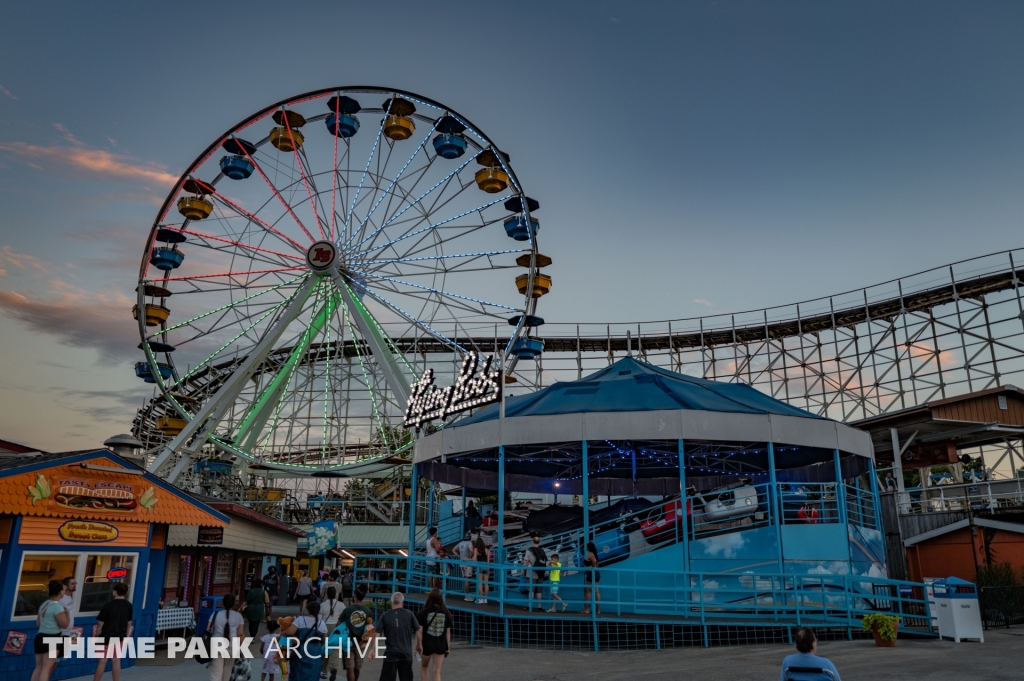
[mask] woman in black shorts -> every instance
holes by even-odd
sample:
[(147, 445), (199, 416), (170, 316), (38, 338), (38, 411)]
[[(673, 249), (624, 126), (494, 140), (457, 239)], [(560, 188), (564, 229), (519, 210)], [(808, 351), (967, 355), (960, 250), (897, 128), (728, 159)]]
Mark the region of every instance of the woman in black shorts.
[(48, 681), (59, 660), (63, 655), (62, 645), (57, 645), (57, 658), (49, 658), (49, 647), (43, 639), (47, 637), (61, 637), (63, 628), (69, 626), (69, 616), (64, 606), (59, 603), (64, 588), (61, 580), (51, 580), (48, 584), (48, 592), (49, 598), (38, 607), (37, 622), (39, 630), (34, 640), (35, 668), (31, 677), (31, 681)]
[(597, 586), (600, 582), (600, 574), (597, 569), (599, 563), (597, 555), (597, 548), (594, 542), (587, 542), (585, 546), (585, 557), (582, 565), (587, 568), (595, 568), (584, 573), (584, 607), (581, 614), (590, 614), (591, 591), (593, 587), (594, 597), (596, 601), (595, 612), (598, 616), (600, 613), (600, 592)]
[[(429, 594), (423, 607), (417, 617), (422, 629), (422, 644), (423, 648), (421, 666), (422, 678), (437, 681), (441, 681), (441, 670), (444, 659), (449, 655), (449, 649), (453, 619), (444, 602), (443, 596), (439, 589), (433, 588)], [(432, 661), (434, 665), (433, 674), (429, 675), (429, 667)]]

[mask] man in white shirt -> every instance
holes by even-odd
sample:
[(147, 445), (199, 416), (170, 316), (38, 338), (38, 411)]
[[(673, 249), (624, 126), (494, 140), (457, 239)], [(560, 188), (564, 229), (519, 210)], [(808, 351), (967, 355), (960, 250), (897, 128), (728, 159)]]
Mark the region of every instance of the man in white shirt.
[(64, 589), (63, 593), (58, 602), (64, 607), (68, 615), (68, 626), (62, 629), (62, 636), (69, 637), (73, 635), (74, 621), (74, 594), (77, 588), (77, 580), (73, 577), (65, 577), (62, 581)]
[[(471, 560), (472, 556), (472, 545), (469, 532), (467, 533), (462, 541), (455, 546), (453, 550), (455, 557), (460, 561), (467, 562)], [(461, 571), (462, 575), (465, 580), (466, 588), (465, 587), (466, 595), (464, 601), (472, 602), (476, 599), (470, 594), (472, 581), (474, 574), (474, 568), (470, 565), (461, 565)]]

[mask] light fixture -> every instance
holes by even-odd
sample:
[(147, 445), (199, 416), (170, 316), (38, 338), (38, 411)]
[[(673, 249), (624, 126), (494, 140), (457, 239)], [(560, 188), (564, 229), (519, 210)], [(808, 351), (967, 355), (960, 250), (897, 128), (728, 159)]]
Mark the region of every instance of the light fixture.
[(115, 473), (129, 475), (136, 475), (141, 476), (145, 474), (143, 470), (104, 466), (86, 463), (81, 463), (80, 467), (84, 469), (98, 471)]

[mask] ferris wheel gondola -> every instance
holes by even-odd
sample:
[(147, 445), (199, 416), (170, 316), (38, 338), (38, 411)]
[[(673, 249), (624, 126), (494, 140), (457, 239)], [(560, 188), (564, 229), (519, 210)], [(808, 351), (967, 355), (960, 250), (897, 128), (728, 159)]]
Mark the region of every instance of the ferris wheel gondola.
[(550, 290), (551, 278), (540, 270), (552, 261), (537, 251), (538, 202), (527, 196), (506, 154), (464, 116), (438, 102), (404, 91), (372, 87), (322, 89), (285, 100), (252, 115), (220, 136), (192, 163), (166, 199), (149, 233), (141, 266), (135, 311), (145, 360), (135, 366), (136, 375), (159, 388), (161, 409), (149, 422), (150, 469), (176, 481), (212, 446), (238, 463), (300, 474), (325, 474), (353, 447), (385, 453), (397, 451), (408, 437), (398, 426), (412, 383), (423, 370), (438, 364), (456, 368), (466, 353), (496, 354), (509, 382), (517, 361), (535, 358), (544, 348), (528, 335), (543, 321), (536, 315), (538, 299)]

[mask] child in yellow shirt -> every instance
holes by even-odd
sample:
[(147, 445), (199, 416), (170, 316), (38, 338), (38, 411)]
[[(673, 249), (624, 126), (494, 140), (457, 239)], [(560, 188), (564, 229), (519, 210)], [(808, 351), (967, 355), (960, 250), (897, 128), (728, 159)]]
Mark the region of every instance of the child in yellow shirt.
[(553, 553), (546, 566), (549, 568), (550, 592), (552, 599), (552, 607), (546, 612), (551, 613), (556, 612), (556, 606), (555, 601), (562, 602), (562, 613), (567, 609), (568, 605), (558, 594), (560, 582), (561, 566), (558, 555)]

